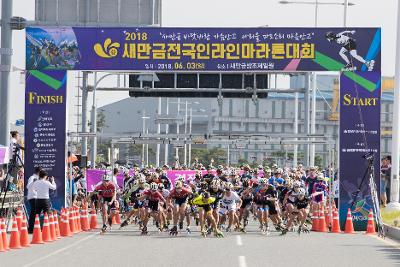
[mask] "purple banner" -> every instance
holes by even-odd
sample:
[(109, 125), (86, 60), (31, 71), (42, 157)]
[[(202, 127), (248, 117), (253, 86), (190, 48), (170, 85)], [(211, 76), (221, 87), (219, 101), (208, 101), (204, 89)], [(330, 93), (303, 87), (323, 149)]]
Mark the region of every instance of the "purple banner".
[(48, 172), (49, 176), (54, 176), (57, 187), (56, 191), (50, 190), (50, 196), (53, 208), (58, 210), (65, 205), (65, 189), (66, 137), (66, 71), (27, 71), (26, 76), (25, 107), (25, 184), (27, 184), (28, 178), (33, 174), (34, 168), (39, 166)]
[(375, 69), (379, 71), (381, 63), (380, 54), (381, 32), (380, 28), (195, 28), (100, 28), (78, 27), (27, 27), (26, 32), (26, 69), (124, 70), (155, 71), (159, 72), (184, 71), (216, 71), (220, 72), (266, 71), (280, 70), (289, 71), (340, 71), (345, 67), (365, 71)]
[[(349, 72), (341, 74), (340, 81), (340, 191), (340, 220), (342, 228), (344, 227), (348, 208), (351, 209), (352, 217), (355, 230), (361, 231), (365, 231), (367, 223), (369, 210), (373, 208), (373, 204), (369, 184), (369, 177), (363, 178), (369, 163), (364, 156), (371, 152), (374, 158), (375, 181), (379, 195), (380, 177), (380, 99), (381, 93), (380, 86), (381, 76), (380, 72), (361, 72), (355, 73)], [(351, 77), (358, 74), (362, 79)]]
[(7, 164), (9, 161), (9, 148), (7, 147), (0, 147), (0, 164)]

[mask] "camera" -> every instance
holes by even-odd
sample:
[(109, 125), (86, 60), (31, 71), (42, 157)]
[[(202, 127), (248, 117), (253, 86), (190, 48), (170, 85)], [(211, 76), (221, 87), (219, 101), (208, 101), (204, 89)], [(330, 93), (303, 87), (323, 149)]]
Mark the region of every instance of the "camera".
[(372, 161), (374, 158), (373, 152), (369, 152), (365, 154), (361, 157), (369, 161)]

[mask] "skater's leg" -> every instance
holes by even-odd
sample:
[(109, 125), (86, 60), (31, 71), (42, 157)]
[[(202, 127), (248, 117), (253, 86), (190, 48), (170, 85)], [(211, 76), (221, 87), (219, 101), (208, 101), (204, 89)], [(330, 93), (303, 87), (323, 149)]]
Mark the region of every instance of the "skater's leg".
[(367, 63), (366, 62), (366, 60), (362, 57), (357, 54), (357, 50), (351, 50), (350, 53), (351, 56), (363, 64)]
[(349, 65), (350, 63), (348, 56), (347, 57), (346, 52), (349, 51), (344, 48), (340, 48), (342, 49), (339, 51), (339, 54), (341, 57), (346, 63), (346, 65)]

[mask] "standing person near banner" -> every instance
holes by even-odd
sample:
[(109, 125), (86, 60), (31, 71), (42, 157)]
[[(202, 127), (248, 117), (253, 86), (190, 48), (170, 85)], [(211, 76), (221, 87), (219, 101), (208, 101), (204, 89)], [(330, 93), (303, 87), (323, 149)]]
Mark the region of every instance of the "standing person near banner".
[(32, 188), (33, 191), (36, 191), (37, 197), (35, 207), (35, 215), (42, 213), (40, 212), (49, 213), (51, 208), (51, 204), (49, 194), (49, 190), (56, 190), (56, 186), (55, 179), (53, 176), (49, 177), (47, 172), (43, 170), (39, 170), (39, 176), (37, 181), (33, 183)]
[(388, 193), (390, 193), (390, 187), (391, 167), (391, 156), (387, 156), (383, 158), (382, 157), (381, 173), (381, 177), (380, 182), (381, 180), (380, 189), (380, 194), (381, 202), (384, 207), (386, 207), (387, 203), (387, 199), (391, 199)]
[(39, 178), (39, 174), (42, 169), (40, 168), (42, 167), (36, 167), (34, 171), (34, 174), (29, 178), (26, 186), (27, 188), (27, 199), (29, 203), (30, 207), (30, 212), (28, 226), (28, 233), (33, 233), (34, 222), (35, 218), (36, 206), (37, 192), (33, 190), (33, 185)]

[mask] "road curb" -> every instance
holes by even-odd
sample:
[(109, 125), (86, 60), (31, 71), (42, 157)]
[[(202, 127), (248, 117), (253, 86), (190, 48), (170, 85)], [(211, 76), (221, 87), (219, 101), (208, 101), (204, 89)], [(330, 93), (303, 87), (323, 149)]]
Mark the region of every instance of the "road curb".
[(386, 236), (388, 236), (397, 241), (400, 241), (400, 228), (393, 227), (388, 225), (384, 224), (384, 229)]

